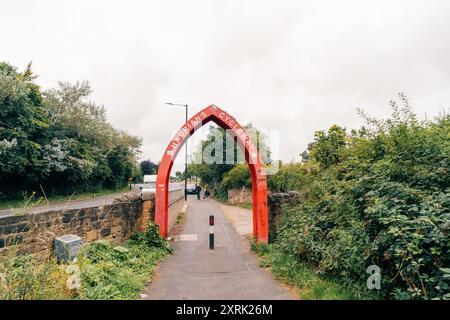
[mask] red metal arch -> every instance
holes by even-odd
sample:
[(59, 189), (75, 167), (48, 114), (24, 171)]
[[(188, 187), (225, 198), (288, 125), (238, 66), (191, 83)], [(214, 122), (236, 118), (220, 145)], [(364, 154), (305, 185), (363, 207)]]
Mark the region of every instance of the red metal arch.
[(155, 223), (159, 225), (161, 236), (167, 237), (168, 229), (168, 186), (170, 174), (174, 161), (178, 153), (185, 142), (196, 130), (210, 121), (214, 122), (224, 129), (231, 129), (236, 137), (238, 144), (244, 152), (246, 161), (248, 165), (252, 180), (253, 222), (253, 232), (256, 239), (261, 242), (268, 243), (268, 216), (267, 193), (267, 184), (265, 170), (258, 151), (256, 147), (247, 134), (245, 129), (238, 123), (236, 119), (216, 106), (210, 105), (195, 115), (187, 121), (175, 135), (168, 145), (160, 163), (157, 178), (156, 186)]

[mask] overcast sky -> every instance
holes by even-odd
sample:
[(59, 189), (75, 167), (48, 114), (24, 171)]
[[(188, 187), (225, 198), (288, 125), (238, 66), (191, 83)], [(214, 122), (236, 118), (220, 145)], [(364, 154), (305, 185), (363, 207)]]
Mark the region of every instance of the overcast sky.
[(55, 86), (58, 81), (89, 80), (94, 90), (92, 100), (107, 107), (109, 120), (116, 126), (143, 137), (143, 157), (159, 161), (170, 137), (184, 123), (184, 109), (163, 105), (167, 101), (190, 104), (191, 115), (210, 104), (215, 104), (225, 109), (243, 124), (250, 122), (258, 128), (280, 130), (280, 156), (285, 162), (296, 158), (312, 139), (314, 131), (327, 128), (334, 123), (351, 128), (362, 124), (355, 110), (360, 106), (375, 116), (384, 117), (389, 114), (388, 102), (401, 91), (406, 93), (420, 117), (431, 117), (450, 105), (450, 0), (343, 1), (257, 0), (124, 1), (0, 0), (0, 58), (22, 69), (32, 60), (38, 83), (45, 89)]

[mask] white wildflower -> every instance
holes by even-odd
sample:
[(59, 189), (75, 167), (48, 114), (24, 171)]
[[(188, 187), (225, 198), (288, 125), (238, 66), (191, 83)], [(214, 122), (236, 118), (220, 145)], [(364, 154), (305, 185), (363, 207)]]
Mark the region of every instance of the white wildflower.
[(0, 140), (0, 155), (6, 154), (7, 151), (17, 146), (17, 140), (18, 139), (14, 138), (10, 141), (9, 141), (5, 139), (4, 138), (1, 142)]

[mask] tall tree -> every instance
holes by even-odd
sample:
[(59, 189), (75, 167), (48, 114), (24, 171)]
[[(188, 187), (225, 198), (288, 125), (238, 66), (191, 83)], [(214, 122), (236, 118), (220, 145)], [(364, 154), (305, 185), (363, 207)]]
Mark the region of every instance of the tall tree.
[[(208, 136), (198, 145), (194, 155), (195, 163), (189, 165), (188, 172), (200, 178), (203, 183), (212, 186), (219, 186), (227, 173), (240, 163), (245, 163), (245, 157), (240, 147), (235, 143), (234, 138), (227, 134), (225, 130), (219, 127), (214, 126), (210, 126)], [(264, 163), (270, 163), (270, 150), (266, 143), (265, 136), (250, 124), (244, 126), (250, 137), (257, 146)], [(227, 182), (228, 185), (234, 185), (233, 183)]]
[(19, 191), (18, 184), (35, 184), (41, 177), (40, 169), (46, 166), (46, 161), (39, 156), (46, 139), (46, 134), (49, 122), (43, 98), (39, 87), (33, 83), (34, 76), (31, 71), (31, 63), (22, 74), (17, 69), (6, 63), (0, 62), (0, 69), (0, 183), (0, 191), (11, 196)]
[(108, 187), (117, 187), (126, 184), (129, 177), (137, 172), (135, 159), (139, 152), (141, 139), (113, 127), (106, 119), (106, 109), (88, 99), (91, 90), (88, 82), (78, 82), (74, 84), (60, 82), (56, 88), (41, 93), (41, 89), (34, 82), (35, 77), (31, 70), (31, 63), (21, 74), (17, 69), (6, 63), (0, 63), (0, 197), (20, 197), (23, 191), (29, 192), (44, 189), (47, 195), (62, 194)]
[(142, 175), (152, 175), (157, 174), (158, 169), (159, 165), (158, 164), (153, 162), (150, 160), (144, 160), (140, 162), (141, 171)]

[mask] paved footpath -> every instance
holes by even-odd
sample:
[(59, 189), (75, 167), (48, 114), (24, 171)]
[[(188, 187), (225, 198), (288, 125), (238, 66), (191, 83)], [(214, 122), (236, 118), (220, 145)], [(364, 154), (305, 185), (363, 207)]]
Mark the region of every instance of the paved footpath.
[[(237, 299), (241, 300), (256, 299), (270, 300), (281, 299), (293, 299), (288, 291), (274, 280), (269, 272), (259, 267), (258, 258), (249, 251), (249, 243), (243, 236), (239, 235), (233, 226), (224, 216), (221, 205), (212, 199), (198, 201), (192, 197), (188, 203), (185, 225), (181, 233), (179, 241), (172, 242), (175, 252), (160, 265), (153, 280), (145, 290), (145, 299)], [(215, 250), (209, 250), (208, 243), (209, 231), (208, 216), (213, 213), (215, 217)]]

